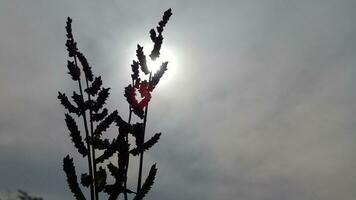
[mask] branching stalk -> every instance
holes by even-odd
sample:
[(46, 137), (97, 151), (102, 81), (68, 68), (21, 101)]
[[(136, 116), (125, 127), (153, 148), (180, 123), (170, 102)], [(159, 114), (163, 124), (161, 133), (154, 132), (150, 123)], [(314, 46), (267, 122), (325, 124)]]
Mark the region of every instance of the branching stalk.
[[(157, 133), (145, 142), (145, 132), (147, 124), (148, 112), (148, 107), (152, 96), (152, 92), (167, 69), (168, 62), (163, 63), (158, 71), (153, 74), (147, 66), (146, 57), (141, 46), (137, 44), (137, 49), (136, 53), (137, 59), (133, 61), (132, 65), (131, 84), (125, 88), (124, 94), (129, 104), (129, 113), (127, 122), (120, 117), (117, 110), (109, 111), (105, 105), (110, 94), (109, 89), (102, 86), (101, 76), (94, 76), (91, 67), (83, 54), (78, 49), (72, 33), (72, 19), (68, 16), (66, 24), (66, 33), (67, 38), (66, 45), (69, 58), (67, 62), (68, 73), (74, 81), (78, 82), (80, 94), (73, 92), (72, 101), (68, 99), (67, 95), (58, 91), (58, 98), (63, 106), (68, 111), (65, 115), (65, 121), (69, 131), (69, 135), (75, 147), (83, 157), (87, 156), (88, 168), (88, 172), (80, 174), (80, 184), (90, 189), (90, 200), (99, 200), (99, 192), (105, 192), (108, 196), (110, 200), (117, 200), (122, 193), (123, 195), (123, 200), (129, 200), (128, 194), (133, 194), (136, 196), (132, 199), (142, 200), (150, 190), (154, 182), (157, 170), (156, 165), (152, 165), (147, 177), (142, 180), (143, 164), (143, 160), (144, 152), (148, 150), (157, 143), (160, 137), (161, 133)], [(66, 175), (69, 188), (77, 200), (85, 200), (86, 198), (80, 187), (73, 159), (69, 154), (63, 160), (63, 169)], [(150, 29), (150, 37), (154, 45), (150, 55), (151, 61), (159, 57), (163, 39), (162, 32), (172, 14), (169, 8), (164, 14), (156, 29)], [(137, 187), (136, 193), (127, 187), (130, 153), (133, 156), (139, 156), (139, 163)], [(107, 132), (113, 123), (118, 127), (118, 136), (113, 139), (101, 137)], [(81, 116), (84, 124), (84, 131), (80, 131), (76, 121), (81, 121)], [(129, 133), (135, 139), (136, 145), (132, 147), (129, 142)], [(131, 124), (133, 113), (139, 117), (139, 122)], [(118, 167), (109, 159), (116, 155), (118, 156)], [(140, 75), (141, 72), (149, 76), (148, 80), (141, 80)], [(136, 98), (137, 90), (141, 96), (141, 101)], [(83, 71), (85, 79), (81, 79), (81, 71)], [(75, 114), (79, 116), (77, 120), (73, 117)], [(84, 93), (88, 93), (86, 99)], [(73, 100), (77, 105), (72, 104)], [(77, 67), (81, 64), (81, 68)]]
[[(124, 195), (124, 199), (127, 200), (128, 200), (127, 193), (126, 188), (127, 190), (127, 179), (129, 164), (130, 156), (130, 152), (128, 155), (127, 165), (125, 170), (125, 174), (124, 189), (125, 187)], [(129, 109), (128, 124), (131, 124), (132, 112), (133, 112), (132, 109), (131, 105), (129, 105)], [(128, 142), (128, 136), (127, 134), (125, 138), (126, 142)], [(134, 85), (134, 81), (132, 78), (132, 85), (131, 83), (132, 87)]]
[[(88, 161), (89, 175), (92, 179), (93, 177), (93, 172), (92, 167), (93, 167), (92, 163), (91, 146), (88, 140), (86, 140), (87, 147), (88, 151)], [(89, 138), (89, 134), (87, 122), (86, 116), (86, 112), (84, 110), (82, 113), (84, 125), (86, 138)], [(90, 183), (90, 191), (91, 199), (94, 200), (95, 200), (94, 195), (94, 188), (95, 190), (92, 180)], [(84, 99), (83, 92), (80, 79), (78, 81), (80, 93), (83, 103), (84, 101)], [(76, 56), (74, 56), (74, 61), (77, 68), (78, 66)]]
[[(94, 188), (93, 190), (95, 194), (95, 199), (98, 200), (99, 200), (99, 196), (98, 194), (97, 187), (98, 187), (96, 178), (97, 174), (97, 171), (95, 159), (96, 159), (95, 153), (95, 149), (93, 146), (91, 149), (92, 153), (93, 165)], [(92, 110), (90, 106), (89, 112), (90, 128), (90, 135), (92, 139), (93, 137), (93, 125), (92, 114)], [(89, 87), (88, 80), (86, 77), (86, 85), (88, 89)], [(88, 100), (91, 101), (91, 98), (89, 93), (88, 96)]]
[[(137, 192), (138, 194), (141, 189), (142, 174), (143, 162), (143, 155), (144, 153), (143, 148), (140, 153), (140, 157), (139, 170), (137, 186)], [(145, 108), (144, 117), (143, 130), (142, 141), (142, 145), (144, 144), (145, 140), (145, 133), (146, 125), (147, 121), (148, 109), (149, 104), (147, 104), (147, 106)], [(152, 74), (152, 70), (149, 75), (149, 85), (151, 82)], [(142, 148), (144, 147), (139, 147)]]

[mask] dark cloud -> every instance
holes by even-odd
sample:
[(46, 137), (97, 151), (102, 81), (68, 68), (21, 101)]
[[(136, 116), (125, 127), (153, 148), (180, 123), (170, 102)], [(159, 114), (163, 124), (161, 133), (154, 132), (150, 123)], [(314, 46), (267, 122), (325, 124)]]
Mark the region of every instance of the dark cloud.
[[(175, 50), (176, 60), (170, 60), (169, 72), (175, 71), (170, 81), (158, 88), (154, 95), (149, 116), (148, 133), (163, 131), (161, 142), (146, 156), (147, 164), (157, 162), (159, 170), (157, 181), (149, 198), (154, 199), (242, 199), (246, 200), (319, 199), (339, 199), (352, 200), (356, 195), (355, 157), (356, 143), (355, 125), (356, 111), (355, 66), (356, 44), (355, 2), (351, 0), (333, 1), (318, 0), (308, 1), (197, 1), (137, 1), (128, 3), (124, 1), (108, 1), (99, 3), (92, 1), (25, 1), (3, 0), (0, 9), (0, 89), (1, 93), (0, 104), (0, 188), (14, 190), (21, 188), (50, 199), (70, 199), (71, 195), (66, 185), (61, 166), (63, 156), (74, 151), (65, 129), (63, 110), (56, 99), (58, 90), (69, 92), (74, 87), (66, 73), (65, 28), (65, 18), (70, 15), (73, 19), (73, 31), (82, 50), (94, 68), (94, 72), (103, 76), (104, 84), (112, 88), (110, 107), (116, 107), (123, 116), (127, 116), (127, 105), (123, 97), (123, 88), (129, 81), (128, 69), (137, 43), (149, 42), (148, 30), (156, 24), (165, 9), (172, 7), (174, 14), (166, 30), (162, 53), (168, 46)], [(75, 158), (79, 169), (86, 169), (79, 156)]]

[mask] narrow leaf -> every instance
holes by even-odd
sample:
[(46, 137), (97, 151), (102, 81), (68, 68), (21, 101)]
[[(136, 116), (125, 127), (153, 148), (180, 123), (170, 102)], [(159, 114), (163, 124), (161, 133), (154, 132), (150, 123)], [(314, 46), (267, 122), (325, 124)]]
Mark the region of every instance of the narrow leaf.
[(134, 113), (135, 114), (143, 120), (144, 114), (143, 108), (140, 107), (136, 99), (135, 87), (134, 89), (131, 85), (127, 85), (129, 86), (125, 87), (125, 91), (124, 96), (125, 96), (127, 101), (131, 106), (132, 109)]
[(92, 181), (91, 177), (86, 173), (83, 173), (81, 176), (81, 184), (85, 187), (89, 187), (89, 186)]
[(76, 51), (78, 50), (72, 34), (72, 30), (71, 26), (72, 20), (69, 16), (67, 19), (66, 26), (67, 38), (66, 45), (69, 56), (70, 57), (74, 57), (76, 55)]
[(87, 107), (85, 103), (84, 104), (82, 96), (78, 94), (75, 92), (73, 92), (72, 98), (73, 100), (77, 105), (81, 112), (84, 112), (85, 111)]
[(108, 111), (105, 107), (102, 111), (103, 112), (97, 113), (92, 113), (92, 120), (96, 122), (99, 121), (100, 121), (106, 117), (108, 113)]
[(102, 88), (99, 92), (96, 101), (92, 110), (95, 112), (99, 112), (97, 111), (102, 108), (105, 104), (108, 97), (110, 93), (109, 92), (110, 88)]
[(160, 52), (161, 46), (163, 42), (163, 38), (162, 33), (164, 29), (164, 28), (172, 14), (171, 9), (167, 9), (169, 10), (165, 11), (161, 21), (158, 24), (160, 25), (156, 27), (158, 33), (158, 37), (154, 29), (151, 29), (150, 31), (150, 35), (151, 39), (154, 43), (154, 46), (152, 51), (151, 52), (150, 57), (153, 61), (154, 60), (160, 56)]
[(96, 157), (95, 163), (101, 163), (112, 156), (114, 153), (118, 151), (118, 141), (115, 139), (114, 139), (109, 146), (103, 153), (102, 155), (97, 158)]
[(93, 74), (91, 68), (88, 63), (86, 58), (85, 57), (81, 52), (77, 52), (76, 54), (78, 58), (82, 65), (85, 76), (87, 80), (91, 82), (92, 80), (93, 82)]
[(74, 195), (77, 200), (85, 200), (85, 198), (78, 184), (75, 169), (73, 162), (73, 159), (68, 156), (70, 155), (67, 155), (63, 160), (63, 170), (65, 171), (67, 179), (68, 184), (70, 189)]
[(58, 92), (58, 97), (57, 97), (60, 101), (63, 106), (71, 113), (74, 113), (78, 115), (79, 116), (81, 112), (80, 111), (78, 108), (71, 104), (69, 100), (68, 99), (68, 98), (64, 93)]
[(131, 76), (134, 81), (136, 82), (140, 82), (139, 73), (139, 64), (138, 62), (134, 60), (133, 63), (132, 65), (131, 63), (132, 74)]
[(146, 75), (150, 73), (150, 72), (147, 67), (146, 59), (146, 55), (145, 57), (143, 50), (143, 47), (139, 45), (137, 45), (136, 55), (138, 59), (139, 63), (139, 64), (141, 67), (142, 73), (143, 71)]
[(131, 124), (130, 124), (125, 121), (118, 115), (117, 116), (115, 121), (117, 126), (121, 128), (126, 132), (130, 133), (132, 131), (132, 127)]
[(67, 67), (69, 71), (68, 74), (70, 74), (72, 78), (72, 80), (76, 80), (74, 81), (80, 80), (80, 69), (75, 65), (73, 61), (69, 61), (68, 59), (67, 63)]
[(155, 30), (153, 29), (151, 29), (150, 32), (150, 37), (153, 43), (154, 42), (155, 42), (157, 38), (157, 35)]
[(142, 200), (152, 187), (157, 171), (156, 164), (153, 164), (149, 172), (149, 174), (144, 183), (142, 186), (141, 190), (137, 192), (137, 193), (133, 200)]
[(104, 189), (104, 193), (105, 191), (109, 196), (108, 200), (116, 200), (118, 198), (119, 194), (124, 192), (124, 190), (123, 186), (119, 184), (116, 181), (114, 184), (106, 185)]
[(163, 31), (163, 29), (167, 23), (172, 14), (171, 9), (171, 8), (165, 11), (161, 21), (159, 22), (159, 26), (157, 27), (157, 31), (160, 33), (164, 32)]
[(89, 93), (88, 94), (93, 96), (97, 94), (100, 89), (100, 88), (102, 85), (102, 81), (100, 75), (99, 77), (95, 77), (95, 78), (90, 87), (86, 89), (85, 88), (85, 92)]
[(161, 134), (162, 133), (156, 133), (153, 137), (148, 140), (143, 144), (142, 148), (137, 147), (131, 150), (130, 153), (135, 156), (136, 156), (143, 152), (148, 150), (156, 144), (160, 138)]
[(84, 144), (84, 143), (80, 134), (80, 132), (77, 125), (75, 121), (69, 114), (65, 114), (65, 121), (67, 126), (70, 133), (70, 136), (74, 144), (74, 145), (77, 149), (80, 154), (84, 157), (87, 155), (87, 149)]
[(161, 66), (160, 65), (160, 69), (152, 76), (152, 78), (151, 82), (153, 87), (155, 87), (159, 82), (163, 75), (167, 69), (168, 62), (163, 62)]
[(110, 143), (108, 139), (100, 139), (99, 137), (93, 136), (95, 137), (90, 137), (88, 138), (88, 142), (96, 149), (100, 150), (104, 150), (109, 147)]
[(98, 124), (94, 132), (94, 135), (99, 136), (115, 121), (118, 114), (118, 113), (116, 110), (109, 115), (102, 121)]
[(110, 162), (107, 166), (109, 170), (109, 171), (113, 177), (117, 177), (118, 173), (118, 169), (115, 165)]

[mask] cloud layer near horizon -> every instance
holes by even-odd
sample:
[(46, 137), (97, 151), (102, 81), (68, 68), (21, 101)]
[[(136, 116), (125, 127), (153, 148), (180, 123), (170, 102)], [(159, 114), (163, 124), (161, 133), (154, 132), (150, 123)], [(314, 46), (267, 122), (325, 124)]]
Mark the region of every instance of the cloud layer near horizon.
[[(148, 126), (149, 132), (163, 131), (163, 135), (160, 142), (146, 157), (148, 163), (157, 162), (159, 170), (156, 183), (148, 199), (269, 200), (316, 200), (353, 200), (355, 196), (356, 178), (354, 171), (356, 167), (356, 86), (356, 26), (355, 1), (308, 0), (296, 1), (267, 0), (233, 1), (150, 1), (129, 2), (112, 0), (98, 3), (94, 1), (24, 1), (2, 0), (0, 10), (0, 89), (1, 93), (0, 104), (0, 189), (23, 189), (48, 199), (58, 200), (72, 199), (61, 168), (61, 159), (68, 153), (75, 153), (65, 130), (63, 110), (56, 99), (58, 89), (69, 93), (74, 86), (66, 74), (65, 23), (67, 15), (73, 18), (73, 30), (79, 46), (88, 58), (96, 74), (101, 74), (105, 85), (112, 88), (109, 105), (118, 109), (123, 118), (127, 115), (127, 105), (122, 95), (123, 89), (129, 82), (129, 65), (137, 43), (145, 43), (149, 38), (148, 30), (158, 22), (164, 10), (171, 7), (173, 15), (166, 29), (162, 53), (166, 47), (171, 47), (176, 54), (176, 60), (170, 61), (173, 78), (157, 90), (153, 97)], [(86, 169), (80, 157), (75, 157), (78, 169)]]

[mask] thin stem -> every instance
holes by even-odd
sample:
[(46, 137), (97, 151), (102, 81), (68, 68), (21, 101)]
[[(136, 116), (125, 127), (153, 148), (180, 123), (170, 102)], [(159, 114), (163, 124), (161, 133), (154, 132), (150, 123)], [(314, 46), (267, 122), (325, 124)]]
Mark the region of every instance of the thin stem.
[[(124, 199), (127, 200), (128, 200), (127, 193), (127, 177), (128, 171), (129, 161), (130, 153), (128, 153), (128, 157), (127, 164), (125, 171), (125, 175), (124, 188), (125, 189), (124, 192)], [(132, 113), (132, 109), (130, 104), (129, 107), (129, 111), (128, 124), (131, 124)], [(126, 142), (128, 143), (128, 133), (125, 137)], [(132, 87), (134, 84), (134, 82), (132, 78)]]
[[(139, 171), (137, 187), (137, 192), (138, 194), (141, 189), (141, 182), (142, 176), (143, 160), (143, 156), (144, 152), (143, 149), (140, 149), (140, 160)], [(144, 115), (144, 119), (142, 141), (141, 147), (138, 148), (142, 148), (143, 143), (144, 145), (145, 136), (145, 132), (147, 120), (148, 110), (148, 102), (147, 105), (145, 109)], [(151, 84), (151, 80), (152, 72), (150, 72), (149, 79), (149, 84)]]
[[(94, 185), (94, 191), (96, 200), (99, 200), (99, 197), (97, 189), (98, 185), (97, 187), (96, 173), (97, 174), (96, 164), (95, 160), (96, 160), (95, 152), (95, 148), (93, 147), (90, 149), (92, 150), (93, 166)], [(92, 115), (92, 111), (91, 106), (89, 110), (90, 116), (89, 114), (90, 124), (90, 135), (93, 139), (93, 124)], [(86, 77), (86, 85), (88, 89), (89, 87), (88, 80)], [(87, 95), (90, 103), (91, 99), (90, 94), (88, 93)]]
[[(90, 152), (91, 147), (88, 140), (86, 140), (87, 147), (88, 151), (88, 160), (89, 174), (91, 178), (93, 178), (92, 165), (92, 161), (91, 150)], [(85, 131), (86, 137), (87, 138), (89, 138), (89, 134), (87, 122), (86, 116), (86, 112), (84, 110), (82, 113), (84, 124)], [(94, 189), (92, 181), (90, 184), (90, 188), (91, 200), (95, 200), (94, 195)], [(84, 102), (83, 90), (82, 89), (81, 82), (82, 81), (78, 80), (79, 88), (81, 97), (83, 102)], [(76, 67), (78, 67), (77, 62), (76, 56), (74, 56), (74, 60)]]

